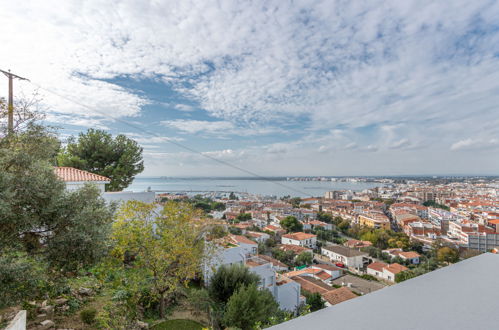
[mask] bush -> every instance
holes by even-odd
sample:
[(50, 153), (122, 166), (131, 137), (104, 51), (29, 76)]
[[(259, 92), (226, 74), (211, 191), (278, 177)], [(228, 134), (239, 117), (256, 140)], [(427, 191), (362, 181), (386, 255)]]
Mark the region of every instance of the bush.
[(97, 314), (97, 310), (94, 308), (89, 308), (82, 310), (80, 313), (80, 318), (84, 323), (89, 324), (89, 325), (94, 323)]

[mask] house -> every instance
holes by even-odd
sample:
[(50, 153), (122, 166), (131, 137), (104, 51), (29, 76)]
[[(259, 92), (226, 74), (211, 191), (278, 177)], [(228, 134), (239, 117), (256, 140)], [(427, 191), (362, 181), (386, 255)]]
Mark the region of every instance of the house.
[(262, 231), (268, 231), (274, 233), (279, 236), (285, 234), (286, 232), (287, 231), (282, 228), (274, 225), (268, 225), (262, 229), (264, 230)]
[(86, 184), (92, 184), (98, 188), (101, 193), (105, 192), (105, 185), (111, 182), (110, 178), (82, 170), (71, 167), (54, 167), (54, 170), (57, 177), (64, 182), (68, 191), (72, 191), (77, 190), (81, 188)]
[(340, 268), (328, 268), (318, 267), (317, 265), (313, 265), (304, 269), (288, 272), (282, 275), (290, 278), (294, 278), (296, 276), (307, 277), (311, 277), (316, 279), (322, 281), (327, 284), (331, 284), (331, 281), (341, 276), (342, 272)]
[(311, 220), (309, 221), (304, 223), (304, 225), (308, 223), (310, 225), (310, 229), (313, 230), (319, 228), (321, 228), (325, 230), (332, 230), (332, 224), (331, 224), (317, 220)]
[(327, 307), (339, 304), (340, 303), (358, 297), (355, 293), (352, 292), (349, 288), (345, 287), (340, 287), (342, 288), (335, 289), (322, 294), (323, 299), (326, 301), (326, 305)]
[(399, 273), (409, 269), (397, 263), (388, 264), (381, 262), (375, 262), (367, 266), (367, 274), (393, 282), (395, 282), (395, 276)]
[(281, 239), (281, 243), (283, 244), (287, 244), (311, 248), (315, 248), (316, 244), (316, 240), (317, 236), (312, 234), (309, 234), (301, 232), (297, 232), (295, 233), (291, 233), (283, 235), (282, 235)]
[(399, 257), (405, 261), (408, 261), (413, 264), (419, 264), (420, 262), (420, 256), (418, 253), (411, 251), (404, 252), (401, 248), (392, 248), (394, 249), (389, 249), (381, 251), (389, 255), (392, 259), (396, 257)]
[(253, 255), (257, 254), (258, 248), (258, 244), (244, 236), (240, 235), (228, 235), (228, 240), (232, 243), (239, 246), (244, 250), (246, 255)]
[(373, 213), (367, 213), (359, 215), (358, 219), (359, 225), (377, 229), (384, 229), (388, 230), (391, 228), (390, 221), (383, 213), (377, 213), (371, 212)]
[(352, 239), (345, 242), (344, 245), (345, 246), (349, 248), (356, 248), (358, 249), (366, 247), (372, 246), (372, 243), (369, 241), (365, 241)]
[(366, 267), (366, 271), (368, 275), (374, 276), (379, 278), (383, 278), (383, 271), (384, 267), (388, 266), (388, 264), (381, 262), (373, 262)]
[(383, 268), (383, 278), (389, 281), (395, 282), (395, 277), (397, 274), (402, 272), (408, 270), (408, 268), (397, 263), (393, 263)]
[(334, 262), (342, 262), (345, 266), (357, 269), (362, 268), (367, 261), (368, 254), (357, 250), (338, 245), (330, 245), (321, 248), (321, 254), (330, 258)]
[(266, 233), (250, 231), (247, 231), (246, 234), (248, 236), (253, 240), (257, 242), (258, 243), (265, 243), (270, 237), (270, 235)]
[(289, 270), (289, 266), (276, 259), (266, 255), (261, 254), (257, 256), (260, 258), (272, 264), (275, 270), (279, 272), (280, 271), (285, 271)]
[(291, 251), (295, 254), (298, 255), (304, 252), (314, 253), (313, 252), (313, 250), (309, 248), (296, 245), (286, 244), (280, 244), (276, 246), (279, 249), (283, 251)]
[(271, 263), (258, 256), (254, 256), (246, 260), (246, 265), (252, 273), (257, 274), (260, 278), (258, 285), (260, 289), (266, 289), (270, 291), (278, 304), (280, 309), (295, 312), (302, 303), (300, 297), (301, 288), (299, 283), (286, 279), (278, 274)]

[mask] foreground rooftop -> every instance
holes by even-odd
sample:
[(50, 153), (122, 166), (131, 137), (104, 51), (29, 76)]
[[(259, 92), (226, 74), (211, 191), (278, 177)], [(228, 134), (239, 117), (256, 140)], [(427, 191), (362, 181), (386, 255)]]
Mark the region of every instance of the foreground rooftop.
[(450, 329), (497, 329), (498, 325), (497, 317), (499, 309), (499, 282), (496, 277), (499, 272), (499, 255), (486, 253), (440, 269), (384, 289), (369, 294), (292, 320), (273, 327), (272, 329), (354, 329), (384, 330), (415, 329), (433, 330)]

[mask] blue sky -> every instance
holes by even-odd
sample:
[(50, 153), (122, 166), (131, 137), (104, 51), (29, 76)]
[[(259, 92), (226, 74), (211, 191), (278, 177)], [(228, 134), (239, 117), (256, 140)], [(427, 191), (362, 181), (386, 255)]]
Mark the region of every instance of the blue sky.
[[(224, 175), (245, 175), (205, 156), (221, 160), (263, 175), (389, 175), (412, 174), (499, 174), (499, 1), (331, 1), (63, 1), (24, 1), (20, 3), (1, 0), (0, 67), (30, 78), (35, 84), (15, 81), (16, 95), (30, 95), (37, 86), (49, 122), (59, 125), (62, 138), (95, 127), (129, 135), (144, 146), (145, 175), (187, 176)], [(7, 83), (0, 79), (0, 96), (6, 97)], [(180, 148), (178, 143), (197, 150), (199, 155)]]

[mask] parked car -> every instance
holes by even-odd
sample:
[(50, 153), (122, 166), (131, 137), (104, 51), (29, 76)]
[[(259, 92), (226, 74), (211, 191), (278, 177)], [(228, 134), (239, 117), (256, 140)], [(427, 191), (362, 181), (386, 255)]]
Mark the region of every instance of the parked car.
[(338, 267), (345, 268), (346, 268), (344, 264), (340, 262), (338, 262), (334, 264)]

